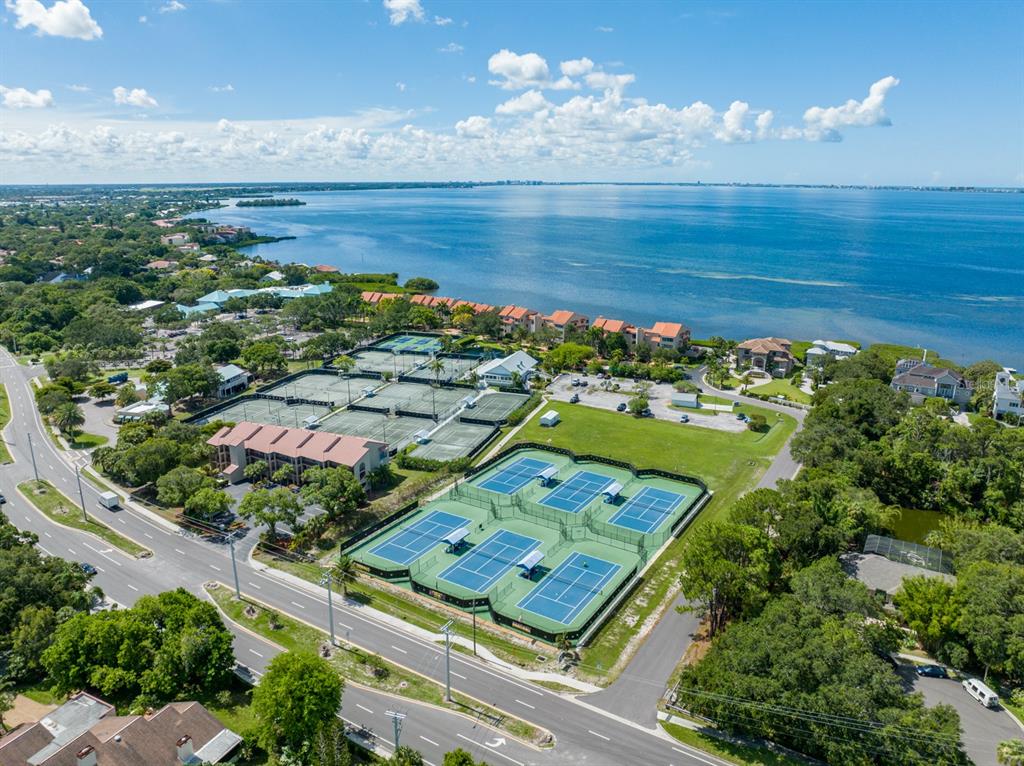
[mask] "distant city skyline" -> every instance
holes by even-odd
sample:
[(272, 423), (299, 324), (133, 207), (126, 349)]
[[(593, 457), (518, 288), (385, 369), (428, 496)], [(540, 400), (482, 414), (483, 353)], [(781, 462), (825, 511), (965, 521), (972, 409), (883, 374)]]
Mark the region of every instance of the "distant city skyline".
[(995, 2), (943, 3), (465, 3), (424, 0), (368, 0), (364, 3), (104, 2), (97, 0), (5, 0), (0, 36), (0, 183), (535, 179), (549, 181), (710, 182), (810, 184), (1021, 186), (1024, 182), (1024, 4)]

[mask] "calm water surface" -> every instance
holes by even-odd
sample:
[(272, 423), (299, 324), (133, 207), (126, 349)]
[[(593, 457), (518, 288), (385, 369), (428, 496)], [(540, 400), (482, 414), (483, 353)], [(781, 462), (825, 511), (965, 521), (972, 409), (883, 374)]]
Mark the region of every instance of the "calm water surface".
[(695, 337), (780, 335), (798, 339), (829, 338), (928, 346), (961, 363), (989, 357), (1024, 369), (1024, 195), (938, 192), (678, 187), (569, 186), (327, 192), (296, 195), (309, 204), (290, 208), (227, 208), (202, 214), (220, 222), (248, 225), (263, 234), (297, 236), (296, 240), (253, 247), (252, 252), (276, 260), (334, 264), (345, 271), (398, 271), (401, 279), (427, 275), (441, 283), (441, 294), (498, 304), (517, 303), (544, 311), (566, 308), (639, 322), (681, 321), (692, 327)]

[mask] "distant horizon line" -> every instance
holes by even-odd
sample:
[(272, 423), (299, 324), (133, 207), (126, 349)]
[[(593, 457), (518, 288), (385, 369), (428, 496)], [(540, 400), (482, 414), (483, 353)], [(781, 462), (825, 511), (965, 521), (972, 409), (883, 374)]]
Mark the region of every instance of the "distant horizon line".
[(808, 189), (923, 191), (1000, 193), (1023, 193), (1024, 186), (897, 184), (808, 183), (745, 182), (735, 181), (622, 181), (607, 180), (597, 181), (551, 181), (524, 179), (501, 179), (497, 180), (435, 180), (431, 181), (377, 180), (349, 181), (234, 181), (212, 182), (114, 182), (92, 183), (41, 182), (33, 183), (0, 183), (0, 189), (52, 189), (71, 188), (78, 189), (101, 188), (173, 188), (212, 189), (276, 188), (282, 191), (304, 188), (308, 191), (332, 190), (328, 187), (344, 189), (429, 188), (497, 186), (638, 186), (661, 187), (710, 187)]

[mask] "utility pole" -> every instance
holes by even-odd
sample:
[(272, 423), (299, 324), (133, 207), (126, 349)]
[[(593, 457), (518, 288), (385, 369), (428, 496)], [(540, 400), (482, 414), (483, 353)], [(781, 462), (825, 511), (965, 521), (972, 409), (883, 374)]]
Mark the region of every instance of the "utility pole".
[(392, 718), (394, 730), (394, 748), (396, 752), (399, 747), (399, 740), (403, 722), (406, 717), (406, 714), (393, 711), (386, 711), (386, 715)]
[(241, 599), (241, 595), (235, 554), (234, 541), (229, 535), (229, 546), (230, 550), (233, 574), (234, 583), (236, 594), (236, 598)]
[(451, 630), (455, 621), (449, 620), (440, 630), (445, 636), (445, 701), (451, 703), (450, 664)]
[(80, 475), (80, 471), (77, 465), (75, 467), (76, 478), (83, 516), (83, 520), (88, 523), (89, 519), (86, 510)]
[(38, 473), (32, 440), (31, 432), (27, 432), (28, 442), (33, 468), (35, 480), (38, 484), (39, 480)]
[(474, 603), (472, 614), (473, 639), (473, 651), (474, 657), (477, 653), (476, 642), (476, 607)]
[(332, 646), (336, 646), (333, 612), (333, 602), (332, 591), (333, 575), (331, 570), (327, 569), (321, 574), (320, 585), (327, 588), (328, 604), (328, 616), (330, 640)]

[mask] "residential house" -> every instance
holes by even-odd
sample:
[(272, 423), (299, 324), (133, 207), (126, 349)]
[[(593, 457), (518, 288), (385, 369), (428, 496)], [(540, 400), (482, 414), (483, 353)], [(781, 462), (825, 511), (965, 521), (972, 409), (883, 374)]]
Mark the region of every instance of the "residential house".
[(200, 252), (200, 246), (198, 243), (190, 242), (190, 243), (183, 245), (178, 246), (176, 249), (180, 252), (187, 254), (196, 254)]
[(824, 365), (828, 359), (844, 359), (854, 356), (859, 351), (852, 345), (840, 342), (824, 340), (815, 340), (805, 354), (805, 364), (809, 367), (814, 366), (819, 367)]
[(157, 271), (174, 270), (178, 268), (178, 262), (173, 260), (161, 259), (157, 259), (146, 264), (144, 268)]
[(742, 369), (751, 368), (768, 373), (776, 377), (784, 377), (790, 374), (793, 368), (795, 360), (791, 352), (791, 341), (785, 338), (768, 337), (751, 339), (739, 344), (736, 348), (736, 356), (737, 366)]
[(994, 386), (993, 407), (993, 417), (1000, 418), (1010, 413), (1024, 419), (1024, 378), (1015, 378), (1016, 370), (1005, 368), (996, 375)]
[(126, 308), (131, 311), (144, 311), (156, 308), (165, 305), (165, 301), (150, 299), (151, 300), (146, 300), (127, 306)]
[(230, 298), (247, 298), (257, 294), (268, 294), (285, 300), (325, 294), (331, 292), (332, 286), (328, 283), (320, 283), (295, 286), (277, 286), (254, 289), (240, 289), (216, 290), (199, 298), (196, 305), (191, 307), (177, 304), (177, 308), (184, 314), (189, 315), (214, 310), (219, 310)]
[(388, 293), (372, 291), (365, 291), (360, 294), (363, 301), (373, 306), (378, 305), (382, 300), (395, 299), (401, 297), (400, 294), (394, 293)]
[(483, 364), (475, 371), (479, 378), (486, 383), (503, 387), (511, 387), (517, 377), (524, 385), (535, 372), (538, 361), (523, 351), (517, 351), (506, 357), (492, 360)]
[(659, 348), (677, 350), (684, 350), (690, 341), (690, 329), (680, 323), (664, 322), (657, 322), (650, 328), (636, 328), (636, 343), (645, 343), (654, 348)]
[(242, 741), (242, 737), (224, 726), (199, 702), (175, 702), (143, 715), (117, 715), (114, 706), (86, 693), (78, 693), (37, 722), (24, 724), (0, 738), (0, 763), (5, 765), (28, 764), (32, 766), (184, 766), (226, 763)]
[(599, 316), (591, 326), (601, 330), (605, 335), (615, 333), (622, 335), (626, 340), (628, 345), (633, 345), (636, 341), (637, 331), (636, 327), (622, 320), (605, 318)]
[(217, 368), (216, 371), (220, 378), (217, 393), (218, 398), (228, 398), (244, 391), (249, 385), (252, 377), (250, 373), (236, 365), (232, 364), (228, 364)]
[(499, 312), (499, 316), (503, 324), (504, 334), (508, 335), (520, 328), (530, 333), (536, 333), (542, 325), (543, 317), (539, 312), (528, 308), (511, 305), (502, 308)]
[(188, 244), (190, 241), (190, 237), (188, 233), (183, 232), (173, 233), (174, 234), (162, 235), (160, 238), (160, 244), (171, 247), (176, 247)]
[(216, 448), (215, 460), (222, 474), (233, 484), (243, 480), (245, 466), (250, 462), (261, 460), (268, 463), (270, 474), (282, 467), (291, 467), (293, 481), (300, 482), (304, 471), (313, 467), (348, 468), (364, 487), (368, 486), (369, 476), (375, 469), (389, 461), (388, 445), (380, 441), (301, 428), (293, 428), (242, 421), (233, 426), (225, 426), (206, 442)]
[(212, 254), (206, 254), (198, 258), (198, 261), (209, 264), (210, 263), (214, 263), (218, 260), (217, 257)]
[(563, 341), (567, 333), (573, 330), (583, 333), (589, 328), (589, 317), (570, 310), (556, 310), (552, 314), (543, 317), (542, 321), (544, 326), (551, 328), (557, 332)]
[(266, 274), (261, 277), (260, 280), (262, 282), (280, 282), (285, 280), (285, 276), (281, 271), (273, 270)]
[(965, 405), (969, 402), (974, 392), (973, 385), (957, 372), (944, 368), (938, 368), (913, 359), (900, 359), (897, 364), (895, 374), (891, 382), (893, 390), (907, 392), (914, 403), (919, 403), (926, 398), (939, 397), (956, 404)]

